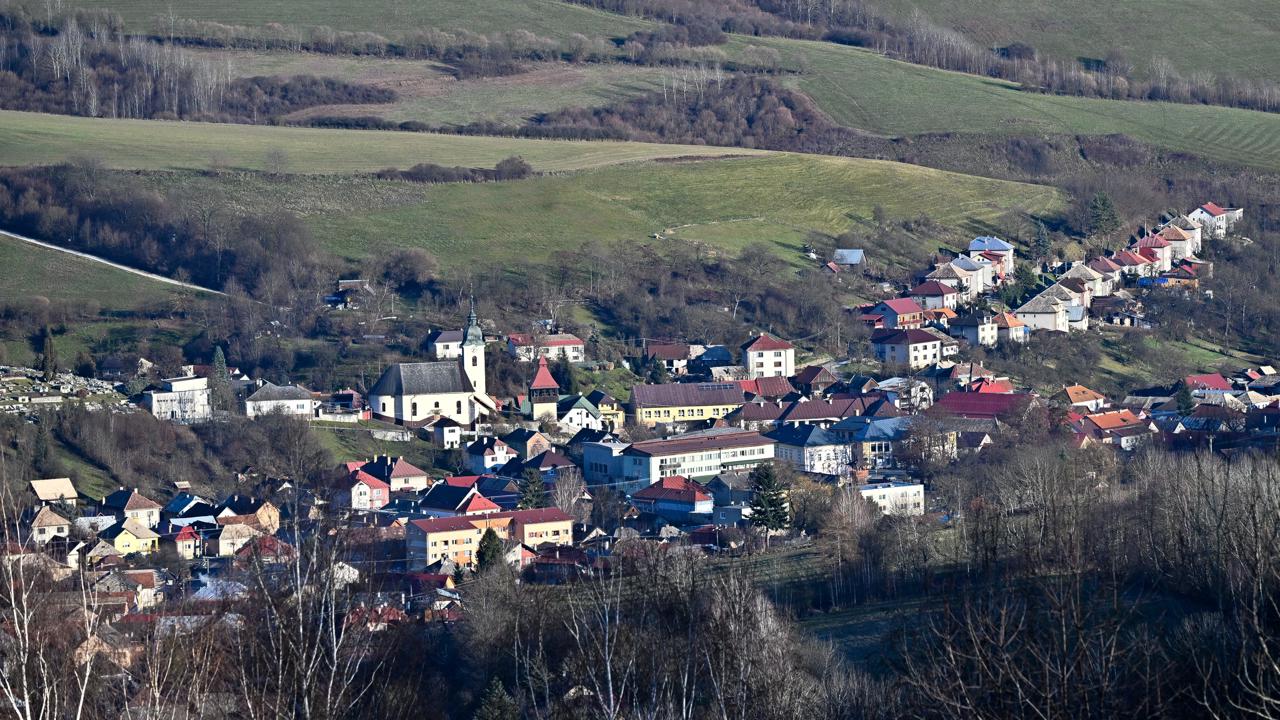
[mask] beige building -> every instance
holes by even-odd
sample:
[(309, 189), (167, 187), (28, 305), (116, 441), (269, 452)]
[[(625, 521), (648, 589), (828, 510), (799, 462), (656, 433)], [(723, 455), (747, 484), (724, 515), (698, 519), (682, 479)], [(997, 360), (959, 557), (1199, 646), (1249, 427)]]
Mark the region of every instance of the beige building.
[(411, 569), (420, 569), (446, 559), (460, 566), (474, 567), (481, 539), (487, 530), (492, 529), (498, 537), (508, 543), (518, 543), (534, 547), (544, 543), (568, 544), (572, 537), (572, 517), (555, 508), (544, 508), (477, 515), (464, 515), (411, 521), (406, 527), (406, 547), (408, 564)]
[(924, 488), (923, 484), (892, 481), (891, 482), (873, 483), (861, 486), (857, 489), (863, 497), (872, 501), (886, 514), (917, 516), (924, 514)]

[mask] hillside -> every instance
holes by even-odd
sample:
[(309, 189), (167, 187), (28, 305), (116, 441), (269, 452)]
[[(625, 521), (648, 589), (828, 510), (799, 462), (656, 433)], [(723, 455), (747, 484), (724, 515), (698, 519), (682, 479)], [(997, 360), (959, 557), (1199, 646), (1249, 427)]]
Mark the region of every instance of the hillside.
[(215, 163), (230, 168), (263, 169), (271, 151), (283, 151), (287, 173), (339, 173), (372, 171), (392, 166), (404, 168), (420, 162), (488, 168), (505, 158), (518, 154), (540, 171), (569, 171), (636, 161), (687, 156), (751, 155), (762, 152), (744, 149), (620, 142), (593, 142), (517, 139), (400, 132), (365, 131), (132, 120), (113, 120), (0, 111), (0, 157), (6, 165), (52, 164), (82, 155), (94, 158), (111, 167), (137, 169), (206, 169)]
[(1017, 41), (1034, 46), (1042, 55), (1062, 60), (1103, 59), (1111, 50), (1119, 50), (1135, 67), (1136, 73), (1144, 75), (1154, 57), (1166, 57), (1183, 76), (1202, 70), (1221, 76), (1274, 80), (1276, 68), (1280, 66), (1280, 17), (1273, 3), (1262, 0), (1217, 0), (1211, 3), (1194, 0), (1149, 0), (1133, 3), (1118, 3), (1101, 0), (1077, 0), (1068, 4), (1046, 0), (972, 0), (962, 3), (943, 0), (878, 0), (877, 4), (898, 18), (909, 18), (914, 9), (919, 9), (933, 22), (957, 29), (986, 47), (1001, 47)]
[(734, 38), (728, 49), (739, 53), (747, 44), (762, 45), (779, 50), (785, 64), (801, 72), (788, 78), (789, 83), (811, 96), (822, 109), (843, 125), (893, 136), (945, 132), (995, 132), (1011, 134), (1069, 133), (1091, 135), (1121, 133), (1168, 150), (1205, 155), (1221, 160), (1273, 170), (1280, 169), (1280, 115), (1212, 106), (1109, 100), (1033, 94), (1017, 90), (1014, 85), (989, 78), (944, 71), (892, 60), (870, 51), (827, 43), (770, 38)]
[[(782, 258), (797, 263), (808, 231), (837, 234), (869, 219), (878, 205), (890, 218), (907, 219), (927, 215), (953, 235), (949, 238), (922, 236), (909, 246), (880, 247), (872, 251), (878, 263), (907, 264), (919, 262), (941, 244), (983, 232), (1011, 213), (1050, 216), (1063, 208), (1062, 194), (1050, 188), (967, 176), (892, 162), (791, 154), (772, 154), (767, 157), (631, 164), (503, 183), (428, 185), (332, 177), (273, 183), (257, 175), (184, 176), (181, 182), (156, 175), (156, 188), (169, 187), (194, 195), (223, 197), (228, 205), (250, 211), (281, 207), (301, 213), (328, 250), (355, 261), (394, 247), (421, 246), (434, 254), (447, 266), (463, 266), (482, 259), (521, 273), (526, 266), (546, 264), (561, 254), (615, 241), (652, 242), (659, 250), (665, 241), (695, 242), (735, 254), (752, 242), (769, 243)], [(649, 240), (657, 232), (668, 240)]]
[[(331, 0), (221, 0), (217, 2), (186, 0), (158, 3), (151, 0), (74, 0), (66, 4), (76, 7), (109, 9), (120, 14), (131, 30), (148, 32), (163, 27), (165, 18), (194, 19), (237, 25), (258, 26), (274, 23), (302, 26), (325, 26), (340, 30), (395, 34), (410, 30), (429, 28), (452, 30), (460, 29), (484, 33), (523, 30), (545, 37), (566, 38), (576, 33), (600, 37), (622, 36), (652, 24), (633, 18), (627, 18), (553, 0), (431, 0), (427, 2), (410, 2), (406, 0), (365, 0), (361, 2), (335, 2)], [(29, 4), (43, 12), (43, 5)]]

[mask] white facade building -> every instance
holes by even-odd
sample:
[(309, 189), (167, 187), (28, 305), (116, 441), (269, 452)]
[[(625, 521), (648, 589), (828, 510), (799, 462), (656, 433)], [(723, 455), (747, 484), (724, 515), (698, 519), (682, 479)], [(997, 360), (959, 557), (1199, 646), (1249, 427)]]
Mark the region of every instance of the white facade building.
[(894, 481), (864, 484), (858, 488), (861, 495), (878, 505), (884, 513), (909, 516), (924, 515), (924, 488), (923, 484)]
[(212, 418), (211, 394), (207, 378), (192, 376), (161, 380), (161, 389), (145, 391), (142, 405), (157, 418), (182, 423), (194, 423), (207, 421)]

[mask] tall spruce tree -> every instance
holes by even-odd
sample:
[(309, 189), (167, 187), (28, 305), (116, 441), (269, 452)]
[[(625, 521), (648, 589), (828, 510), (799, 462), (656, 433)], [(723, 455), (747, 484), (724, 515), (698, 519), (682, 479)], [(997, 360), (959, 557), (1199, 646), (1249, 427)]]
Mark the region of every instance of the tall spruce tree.
[(506, 690), (500, 678), (494, 677), (488, 686), (480, 705), (475, 715), (475, 720), (519, 720), (519, 706)]
[(50, 326), (47, 324), (43, 327), (41, 341), (41, 368), (45, 382), (53, 380), (59, 369), (56, 346), (54, 341), (53, 334)]
[(766, 547), (769, 532), (785, 529), (790, 524), (790, 514), (786, 487), (779, 478), (772, 462), (759, 465), (751, 471), (750, 478), (753, 495), (751, 503), (751, 522), (753, 526), (764, 529), (766, 533)]
[(1038, 259), (1048, 258), (1052, 245), (1048, 230), (1043, 221), (1037, 221), (1036, 233), (1033, 245), (1033, 249)]
[(231, 409), (234, 403), (234, 396), (231, 388), (227, 364), (223, 349), (219, 346), (215, 348), (209, 382), (214, 409), (226, 411)]
[(518, 509), (532, 509), (545, 507), (547, 503), (546, 490), (542, 475), (536, 468), (528, 468), (524, 472), (518, 484), (520, 492), (520, 498), (518, 502)]
[(1119, 229), (1121, 225), (1119, 215), (1110, 196), (1106, 193), (1099, 191), (1090, 202), (1088, 220), (1090, 234), (1097, 236), (1107, 236)]
[(482, 573), (493, 567), (497, 566), (501, 563), (504, 549), (502, 542), (493, 529), (489, 528), (484, 532), (478, 546), (477, 555), (477, 570)]

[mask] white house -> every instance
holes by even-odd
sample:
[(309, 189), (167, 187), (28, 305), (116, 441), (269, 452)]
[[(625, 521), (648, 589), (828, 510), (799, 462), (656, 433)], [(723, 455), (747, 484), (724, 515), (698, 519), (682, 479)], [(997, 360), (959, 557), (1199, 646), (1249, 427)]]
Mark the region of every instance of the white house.
[(572, 363), (580, 363), (585, 361), (585, 342), (573, 334), (561, 333), (536, 336), (527, 334), (513, 333), (508, 336), (508, 352), (512, 357), (525, 362), (531, 362), (538, 357), (544, 357), (550, 360), (563, 358)]
[(852, 459), (852, 452), (848, 444), (818, 425), (786, 425), (765, 435), (776, 442), (775, 457), (802, 471), (827, 475), (842, 476), (849, 474)]
[(765, 333), (761, 334), (741, 344), (743, 366), (747, 369), (748, 379), (753, 380), (766, 377), (790, 377), (795, 374), (795, 347), (788, 342)]
[(467, 467), (474, 474), (484, 474), (504, 465), (518, 457), (518, 453), (503, 441), (495, 437), (484, 435), (466, 446)]
[(924, 514), (924, 488), (922, 484), (896, 481), (865, 484), (858, 488), (861, 495), (875, 503), (887, 514), (918, 516)]
[(955, 309), (960, 296), (957, 290), (952, 286), (937, 280), (927, 280), (911, 290), (907, 295), (924, 309)]
[(245, 400), (245, 415), (251, 419), (272, 413), (278, 413), (286, 415), (310, 418), (319, 404), (310, 391), (296, 385), (283, 386), (264, 381), (261, 387)]
[(661, 440), (644, 441), (632, 444), (622, 452), (621, 472), (623, 480), (642, 481), (647, 485), (666, 476), (678, 475), (692, 479), (712, 477), (727, 470), (748, 469), (773, 459), (775, 443), (759, 433), (732, 428), (724, 428), (683, 435)]
[(441, 330), (431, 333), (428, 338), (428, 348), (432, 356), (437, 360), (451, 360), (460, 358), (462, 353), (463, 334), (462, 330)]
[(400, 363), (389, 366), (370, 390), (368, 397), (370, 408), (376, 418), (411, 427), (422, 426), (438, 416), (448, 418), (461, 425), (472, 426), (495, 410), (493, 402), (486, 393), (484, 340), (473, 307), (469, 315), (459, 358), (432, 362)]
[(1239, 208), (1225, 208), (1210, 202), (1205, 204), (1188, 214), (1189, 218), (1201, 224), (1204, 231), (1209, 232), (1215, 239), (1224, 237), (1231, 227), (1243, 217), (1243, 210)]
[(905, 365), (913, 369), (920, 369), (938, 362), (942, 359), (942, 341), (932, 334), (920, 329), (878, 329), (872, 332), (871, 340), (873, 351), (880, 361), (889, 364)]
[(203, 377), (188, 376), (161, 380), (160, 388), (144, 392), (143, 406), (157, 418), (183, 423), (194, 423), (207, 421), (212, 418), (211, 392), (208, 386), (208, 379)]

